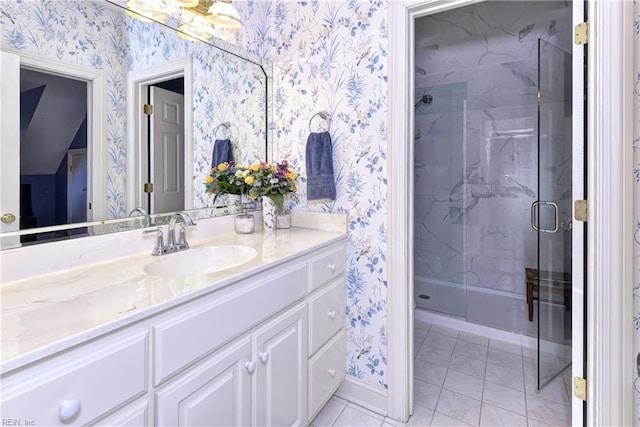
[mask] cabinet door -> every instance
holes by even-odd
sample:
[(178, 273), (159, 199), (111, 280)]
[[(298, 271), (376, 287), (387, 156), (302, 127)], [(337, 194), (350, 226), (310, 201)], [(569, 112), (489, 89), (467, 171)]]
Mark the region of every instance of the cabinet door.
[(307, 400), (307, 365), (308, 331), (306, 303), (304, 303), (278, 317), (254, 334), (254, 341), (257, 360), (255, 398), (256, 402), (254, 424), (260, 426), (281, 426), (302, 425), (306, 424)]
[(157, 425), (164, 426), (233, 426), (249, 425), (251, 420), (251, 377), (256, 365), (251, 360), (251, 339), (248, 337), (212, 356), (202, 364), (169, 384), (157, 393)]

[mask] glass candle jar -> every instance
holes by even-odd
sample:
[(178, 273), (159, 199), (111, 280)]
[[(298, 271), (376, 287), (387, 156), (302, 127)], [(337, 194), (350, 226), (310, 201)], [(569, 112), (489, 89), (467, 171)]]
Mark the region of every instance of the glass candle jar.
[(255, 229), (255, 220), (253, 215), (247, 214), (240, 214), (235, 216), (235, 232), (239, 234), (248, 234), (252, 233)]
[(281, 211), (278, 210), (276, 214), (276, 228), (279, 229), (287, 229), (291, 227), (291, 217), (290, 212), (289, 210), (285, 210)]

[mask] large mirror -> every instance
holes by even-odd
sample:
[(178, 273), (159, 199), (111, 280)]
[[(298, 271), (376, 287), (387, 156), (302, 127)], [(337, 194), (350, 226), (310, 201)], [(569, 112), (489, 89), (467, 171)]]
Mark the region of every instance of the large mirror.
[[(21, 2), (0, 0), (2, 71), (0, 135), (1, 139), (2, 244), (4, 248), (122, 229), (147, 221), (121, 223), (137, 206), (154, 215), (184, 210), (199, 210), (208, 214), (228, 211), (213, 208), (213, 199), (204, 192), (203, 181), (212, 165), (229, 160), (244, 163), (268, 159), (268, 87), (271, 71), (271, 64), (219, 38), (183, 33), (177, 30), (189, 13), (167, 11), (162, 23), (145, 20), (125, 8), (123, 2), (100, 0), (86, 1), (62, 0)], [(108, 223), (119, 224), (111, 227), (96, 227)]]

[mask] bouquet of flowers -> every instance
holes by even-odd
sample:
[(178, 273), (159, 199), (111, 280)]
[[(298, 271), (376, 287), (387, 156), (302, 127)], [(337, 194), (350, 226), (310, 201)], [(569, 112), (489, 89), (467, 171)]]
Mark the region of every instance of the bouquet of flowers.
[(297, 172), (289, 167), (288, 160), (282, 160), (282, 162), (274, 165), (270, 165), (264, 162), (260, 163), (255, 163), (249, 167), (251, 172), (250, 177), (252, 176), (251, 185), (247, 194), (254, 200), (261, 197), (270, 197), (274, 203), (281, 212), (283, 210), (284, 200), (284, 195), (296, 192), (296, 188)]
[(245, 181), (245, 174), (246, 168), (236, 165), (234, 161), (222, 163), (211, 169), (210, 174), (206, 176), (204, 184), (206, 193), (215, 195), (214, 202), (220, 196), (224, 194), (229, 194), (240, 195), (247, 194), (249, 186)]
[(284, 196), (289, 193), (296, 193), (297, 172), (290, 168), (287, 159), (270, 166), (265, 162), (256, 162), (249, 166), (240, 166), (232, 162), (222, 163), (211, 169), (210, 173), (205, 179), (205, 192), (209, 194), (215, 194), (214, 201), (222, 194), (232, 194), (247, 195), (253, 200), (263, 197), (270, 197), (280, 211), (284, 206)]

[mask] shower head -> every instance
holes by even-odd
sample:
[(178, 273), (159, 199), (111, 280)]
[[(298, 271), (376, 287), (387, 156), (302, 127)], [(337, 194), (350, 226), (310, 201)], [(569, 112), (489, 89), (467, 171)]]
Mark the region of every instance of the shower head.
[(415, 105), (416, 108), (422, 103), (429, 105), (430, 104), (433, 102), (433, 96), (430, 94), (425, 93), (421, 98)]

